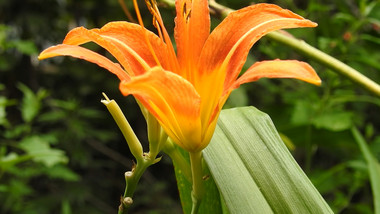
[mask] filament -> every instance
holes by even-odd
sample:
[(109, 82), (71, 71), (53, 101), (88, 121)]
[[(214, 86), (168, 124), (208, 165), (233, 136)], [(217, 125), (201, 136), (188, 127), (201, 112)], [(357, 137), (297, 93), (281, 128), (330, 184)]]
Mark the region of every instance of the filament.
[(157, 55), (156, 55), (154, 50), (152, 46), (148, 37), (148, 35), (144, 26), (139, 9), (137, 2), (137, 0), (133, 0), (133, 2), (135, 9), (138, 20), (139, 23), (143, 30), (145, 39), (149, 49), (152, 55), (158, 66), (162, 67), (161, 64), (158, 59)]

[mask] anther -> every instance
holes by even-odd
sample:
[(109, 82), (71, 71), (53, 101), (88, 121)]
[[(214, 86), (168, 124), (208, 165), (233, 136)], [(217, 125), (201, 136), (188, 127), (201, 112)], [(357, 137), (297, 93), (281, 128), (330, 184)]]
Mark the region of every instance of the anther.
[(185, 2), (183, 6), (183, 12), (182, 12), (185, 19), (187, 23), (188, 22), (191, 16), (191, 6), (190, 9), (187, 9), (187, 3)]

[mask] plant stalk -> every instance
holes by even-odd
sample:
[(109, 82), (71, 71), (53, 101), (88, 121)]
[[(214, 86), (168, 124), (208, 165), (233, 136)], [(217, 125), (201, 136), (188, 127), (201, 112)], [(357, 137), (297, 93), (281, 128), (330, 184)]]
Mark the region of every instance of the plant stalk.
[(192, 201), (193, 201), (191, 214), (197, 214), (201, 203), (203, 198), (204, 192), (203, 170), (202, 167), (202, 151), (197, 151), (199, 152), (189, 152), (190, 158), (191, 167), (192, 175)]
[(118, 214), (125, 214), (128, 212), (128, 208), (132, 205), (133, 201), (133, 196), (136, 189), (139, 181), (146, 169), (151, 165), (155, 163), (155, 159), (147, 159), (143, 161), (138, 161), (137, 163), (132, 170), (125, 173), (126, 186), (124, 194), (121, 200), (121, 205), (120, 203)]
[(267, 37), (274, 41), (278, 42), (289, 47), (314, 60), (349, 79), (375, 95), (380, 96), (380, 85), (375, 82), (353, 68), (333, 57), (323, 52), (301, 40), (285, 35), (279, 32), (272, 32), (268, 34), (267, 33)]

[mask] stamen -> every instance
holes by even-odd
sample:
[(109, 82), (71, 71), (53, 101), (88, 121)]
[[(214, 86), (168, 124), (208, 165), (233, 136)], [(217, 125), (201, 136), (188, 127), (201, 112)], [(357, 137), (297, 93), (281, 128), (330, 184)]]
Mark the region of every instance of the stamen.
[(157, 7), (153, 7), (157, 5), (157, 4), (156, 0), (145, 0), (146, 6), (147, 4), (148, 9), (153, 16), (153, 21), (152, 21), (155, 28), (158, 29), (159, 27), (157, 20), (157, 15), (156, 15), (158, 10)]
[(183, 12), (182, 12), (184, 17), (186, 21), (187, 24), (190, 19), (191, 15), (191, 6), (190, 9), (187, 9), (187, 2), (185, 2), (183, 6)]
[(159, 25), (159, 28), (156, 29), (159, 31), (160, 39), (164, 38), (165, 43), (169, 46), (169, 50), (170, 58), (174, 60), (169, 60), (172, 64), (172, 69), (178, 70), (179, 68), (178, 62), (176, 59), (176, 53), (174, 52), (174, 48), (171, 41), (170, 37), (162, 21), (162, 18), (157, 7), (157, 4), (154, 5), (153, 13), (152, 15), (154, 16)]
[[(157, 28), (158, 33), (159, 37), (164, 44), (166, 42), (164, 41), (162, 32), (161, 28)], [(159, 23), (156, 19), (156, 24), (159, 25)]]
[[(179, 68), (178, 62), (176, 59), (176, 53), (175, 53), (173, 45), (172, 45), (170, 37), (167, 32), (162, 21), (162, 18), (160, 14), (158, 9), (156, 0), (145, 0), (145, 2), (149, 10), (153, 17), (153, 24), (158, 31), (158, 34), (160, 38), (168, 47), (169, 60), (168, 60), (171, 64), (171, 68), (173, 72), (177, 71)], [(134, 2), (135, 7), (137, 16), (138, 17), (139, 23), (142, 27), (144, 26), (142, 22), (141, 14), (140, 14), (136, 0), (133, 0)], [(148, 45), (151, 51), (153, 55), (154, 52), (152, 48), (151, 50), (151, 45), (148, 39), (147, 40), (147, 35), (145, 35)], [(156, 59), (156, 55), (154, 54), (155, 59)], [(162, 67), (161, 64), (157, 63), (159, 65)]]
[(137, 2), (137, 0), (133, 0), (133, 2), (135, 9), (136, 13), (139, 23), (143, 30), (145, 39), (149, 49), (156, 62), (158, 66), (162, 67), (161, 64), (158, 59), (157, 55), (156, 55), (152, 46), (149, 40), (148, 35), (144, 26), (142, 19)]
[(190, 9), (186, 16), (185, 19), (186, 17), (186, 21), (187, 23), (190, 19), (191, 15), (191, 11)]

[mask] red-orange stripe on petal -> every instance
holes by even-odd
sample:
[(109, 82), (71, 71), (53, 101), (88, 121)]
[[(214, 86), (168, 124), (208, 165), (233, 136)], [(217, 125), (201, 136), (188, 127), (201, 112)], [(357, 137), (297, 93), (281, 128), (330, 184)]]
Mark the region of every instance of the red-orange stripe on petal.
[(293, 78), (301, 80), (312, 84), (319, 85), (321, 84), (321, 80), (313, 68), (307, 63), (295, 60), (272, 60), (270, 61), (266, 61), (258, 62), (254, 64), (238, 79), (237, 79), (229, 90), (239, 87), (241, 84), (249, 82), (256, 81), (261, 78)]
[(204, 0), (178, 0), (175, 4), (176, 7), (175, 30), (174, 30), (177, 47), (177, 52), (178, 60), (182, 69), (183, 75), (181, 76), (186, 76), (187, 79), (191, 79), (191, 76), (194, 71), (193, 66), (197, 64), (200, 56), (200, 53), (207, 38), (208, 38), (210, 31), (210, 18), (208, 5), (208, 1)]
[(120, 80), (129, 80), (130, 78), (126, 72), (121, 68), (119, 64), (113, 62), (105, 57), (85, 48), (79, 46), (62, 44), (61, 45), (53, 46), (47, 49), (40, 53), (39, 58), (40, 60), (57, 56), (71, 56), (77, 58), (83, 59), (90, 62), (94, 63), (108, 70), (114, 74), (117, 75)]
[(132, 77), (130, 81), (121, 82), (120, 87), (121, 92), (125, 95), (131, 94), (137, 97), (148, 110), (156, 117), (167, 134), (179, 145), (188, 151), (196, 151), (200, 148), (204, 148), (201, 140), (200, 107), (200, 97), (190, 82), (178, 75), (174, 73), (164, 70), (160, 67), (155, 67), (144, 74), (136, 77)]
[(111, 22), (105, 25), (100, 29), (99, 33), (100, 35), (113, 38), (121, 44), (124, 44), (132, 49), (151, 67), (153, 67), (157, 65), (153, 55), (149, 49), (145, 39), (144, 38), (144, 31), (146, 33), (153, 50), (155, 53), (161, 65), (165, 69), (169, 69), (170, 65), (169, 61), (174, 59), (169, 57), (169, 49), (168, 45), (163, 42), (157, 35), (150, 31), (138, 25), (131, 23), (120, 21), (118, 22)]

